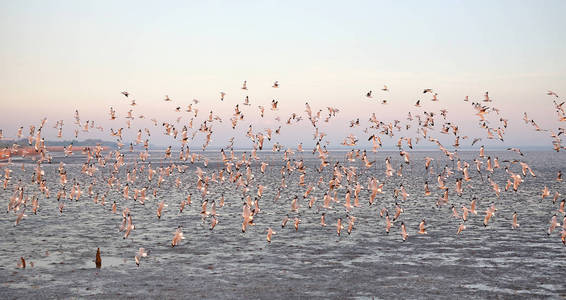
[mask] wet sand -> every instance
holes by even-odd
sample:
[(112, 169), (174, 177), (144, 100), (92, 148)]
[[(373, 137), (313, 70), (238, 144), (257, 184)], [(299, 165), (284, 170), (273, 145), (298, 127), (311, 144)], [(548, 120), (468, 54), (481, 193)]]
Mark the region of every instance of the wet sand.
[[(225, 206), (217, 209), (219, 223), (212, 232), (199, 216), (201, 198), (196, 191), (196, 165), (209, 174), (219, 168), (218, 153), (206, 154), (211, 160), (207, 169), (201, 163), (191, 164), (184, 174), (174, 173), (165, 180), (155, 200), (151, 195), (144, 205), (123, 198), (120, 188), (109, 192), (106, 206), (96, 205), (86, 193), (78, 202), (66, 200), (63, 214), (58, 213), (56, 196), (58, 190), (57, 157), (51, 165), (43, 164), (51, 194), (49, 200), (41, 197), (38, 215), (26, 210), (27, 217), (16, 227), (14, 213), (5, 214), (0, 220), (1, 243), (0, 250), (0, 294), (4, 299), (19, 298), (205, 298), (210, 299), (243, 297), (252, 299), (283, 298), (434, 298), (444, 299), (467, 298), (566, 298), (566, 247), (561, 243), (558, 228), (550, 237), (545, 233), (551, 217), (558, 209), (551, 196), (540, 202), (541, 189), (548, 184), (552, 194), (556, 191), (566, 195), (564, 184), (555, 181), (557, 171), (566, 167), (566, 157), (563, 153), (527, 152), (525, 158), (538, 176), (526, 178), (518, 193), (503, 192), (498, 200), (484, 179), (483, 183), (478, 174), (471, 172), (473, 189), (465, 189), (463, 197), (458, 197), (451, 188), (449, 204), (439, 208), (434, 205), (440, 193), (436, 188), (436, 177), (424, 171), (424, 156), (432, 156), (437, 174), (448, 162), (436, 152), (413, 152), (411, 165), (404, 168), (404, 176), (385, 179), (383, 160), (390, 155), (396, 169), (402, 162), (397, 152), (369, 153), (370, 160), (377, 159), (375, 166), (362, 172), (358, 180), (364, 187), (360, 196), (360, 206), (349, 213), (357, 217), (355, 228), (351, 234), (336, 235), (336, 219), (347, 215), (343, 205), (346, 188), (339, 189), (340, 202), (331, 209), (320, 208), (326, 185), (312, 192), (318, 199), (312, 210), (307, 207), (308, 200), (302, 200), (299, 214), (289, 211), (293, 195), (302, 195), (307, 186), (299, 187), (297, 172), (287, 178), (288, 187), (277, 202), (272, 201), (282, 178), (280, 155), (259, 154), (271, 164), (264, 175), (258, 172), (259, 164), (254, 162), (254, 184), (267, 185), (260, 203), (261, 211), (245, 234), (241, 232), (241, 195), (232, 184), (210, 184), (208, 198), (217, 200), (225, 194)], [(410, 195), (407, 201), (397, 200), (405, 210), (389, 234), (385, 234), (385, 220), (378, 215), (381, 208), (394, 209), (393, 191), (402, 182)], [(469, 206), (472, 195), (478, 198), (478, 216), (471, 216), (462, 235), (455, 235), (460, 221), (451, 217), (450, 204)], [(70, 184), (76, 178), (85, 192), (92, 178), (80, 173), (83, 160), (78, 157), (65, 160)], [(307, 167), (306, 182), (316, 182), (321, 175), (328, 181), (331, 175), (328, 169), (322, 174), (313, 170), (320, 163), (309, 152), (301, 153)], [(373, 206), (368, 206), (367, 176), (385, 180), (384, 195), (380, 195)], [(33, 163), (25, 163), (25, 176), (20, 169), (21, 163), (14, 162), (11, 186), (21, 178), (31, 193), (37, 193), (30, 180)], [(119, 212), (125, 207), (130, 207), (136, 228), (127, 240), (118, 230), (122, 218)], [(299, 231), (295, 233), (291, 222), (283, 229), (279, 224), (286, 214), (302, 218)], [(173, 249), (169, 246), (177, 225), (182, 225), (186, 239)], [(488, 227), (482, 225), (485, 209), (494, 202), (498, 210)], [(106, 192), (107, 185), (99, 181), (110, 172), (109, 167), (96, 174), (96, 192)], [(151, 252), (137, 268), (133, 258), (140, 246)], [(500, 168), (491, 176), (503, 189), (508, 175)], [(132, 189), (155, 185), (155, 180), (149, 184), (145, 174), (140, 174)], [(333, 152), (331, 159), (363, 169), (360, 162), (345, 163), (343, 152)], [(179, 214), (179, 202), (193, 192), (193, 204)], [(426, 218), (428, 235), (417, 235), (418, 224), (422, 218)], [(98, 246), (102, 252), (102, 270), (95, 269), (94, 259)], [(401, 220), (407, 225), (409, 240), (402, 242), (399, 226)], [(164, 200), (168, 205), (159, 221), (156, 216), (157, 203)], [(516, 158), (512, 152), (490, 152), (501, 160)], [(0, 190), (0, 198), (5, 208), (13, 190)], [(277, 233), (269, 245), (265, 239), (267, 227), (272, 227)], [(521, 227), (513, 231), (510, 221), (516, 210)], [(29, 262), (26, 270), (15, 267), (21, 255)], [(429, 180), (432, 196), (423, 196), (424, 180)], [(471, 162), (477, 153), (461, 152), (462, 159)], [(322, 211), (327, 213), (325, 229), (319, 225)], [(111, 204), (118, 201), (118, 214), (111, 214)], [(452, 188), (458, 175), (454, 175), (445, 182)], [(180, 188), (173, 186), (176, 176), (183, 182)], [(151, 165), (156, 168), (161, 160), (155, 159)], [(119, 178), (125, 177), (123, 167)]]

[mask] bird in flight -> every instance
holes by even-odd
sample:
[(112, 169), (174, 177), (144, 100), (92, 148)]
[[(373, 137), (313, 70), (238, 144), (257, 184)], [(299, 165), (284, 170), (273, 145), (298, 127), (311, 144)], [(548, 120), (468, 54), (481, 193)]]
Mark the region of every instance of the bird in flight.
[(557, 98), (559, 97), (556, 93), (550, 90), (548, 90), (547, 93), (547, 95), (554, 96)]

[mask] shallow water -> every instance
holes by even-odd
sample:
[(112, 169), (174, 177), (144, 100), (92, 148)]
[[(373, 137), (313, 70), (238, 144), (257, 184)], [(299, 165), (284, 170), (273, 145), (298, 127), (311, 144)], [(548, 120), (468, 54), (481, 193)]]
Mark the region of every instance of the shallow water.
[[(79, 172), (85, 159), (78, 156), (65, 159), (69, 191), (75, 178), (84, 192), (79, 201), (66, 200), (63, 214), (59, 213), (56, 195), (59, 189), (58, 158), (51, 164), (42, 164), (52, 196), (47, 199), (40, 195), (40, 208), (36, 216), (27, 208), (27, 215), (18, 226), (14, 226), (16, 214), (11, 212), (0, 217), (0, 294), (2, 298), (75, 297), (116, 298), (120, 297), (199, 298), (391, 298), (566, 298), (566, 248), (560, 240), (560, 227), (550, 237), (546, 233), (550, 219), (558, 210), (559, 201), (552, 203), (554, 190), (566, 195), (564, 184), (555, 180), (558, 170), (566, 171), (566, 154), (550, 152), (527, 152), (524, 158), (510, 152), (491, 152), (486, 155), (498, 156), (503, 167), (503, 160), (524, 159), (538, 176), (527, 176), (518, 193), (502, 191), (499, 200), (487, 182), (485, 170), (480, 178), (473, 161), (477, 153), (461, 152), (458, 157), (470, 163), (471, 187), (466, 187), (461, 198), (454, 193), (455, 179), (461, 177), (457, 172), (445, 181), (450, 189), (449, 204), (438, 208), (435, 203), (440, 193), (436, 186), (436, 176), (445, 165), (454, 166), (437, 152), (411, 152), (411, 165), (405, 165), (402, 177), (385, 178), (385, 156), (391, 156), (394, 169), (403, 163), (398, 152), (368, 153), (369, 159), (378, 161), (367, 171), (359, 162), (346, 162), (344, 152), (332, 152), (331, 163), (321, 175), (315, 169), (320, 163), (310, 152), (299, 153), (293, 158), (304, 159), (307, 169), (306, 182), (315, 184), (322, 175), (326, 183), (312, 191), (318, 200), (311, 210), (302, 199), (299, 214), (290, 211), (291, 201), (296, 194), (301, 198), (307, 186), (298, 186), (298, 172), (286, 176), (287, 187), (275, 203), (274, 198), (281, 181), (281, 154), (261, 153), (260, 157), (270, 164), (265, 174), (260, 174), (258, 161), (252, 164), (255, 177), (250, 185), (250, 195), (255, 195), (257, 183), (266, 186), (260, 205), (261, 211), (254, 219), (256, 225), (241, 233), (242, 193), (232, 184), (210, 182), (208, 198), (218, 201), (222, 193), (225, 197), (225, 206), (217, 209), (219, 224), (209, 231), (209, 218), (203, 223), (200, 214), (201, 198), (196, 188), (196, 166), (202, 167), (208, 176), (222, 168), (218, 153), (204, 153), (211, 161), (206, 169), (200, 161), (195, 163), (175, 162), (189, 166), (185, 173), (174, 172), (166, 178), (155, 198), (149, 193), (144, 206), (131, 199), (125, 200), (119, 187), (109, 189), (104, 179), (111, 173), (111, 164), (99, 170), (92, 178)], [(334, 203), (332, 209), (322, 209), (322, 200), (335, 161), (358, 167), (358, 180), (364, 187), (360, 195), (360, 205), (348, 214), (358, 217), (351, 236), (344, 230), (339, 238), (336, 233), (336, 219), (348, 215), (343, 205), (347, 182), (344, 178), (338, 193), (339, 203)], [(0, 205), (6, 208), (14, 187), (20, 178), (25, 186), (25, 196), (38, 195), (38, 188), (30, 181), (35, 165), (32, 161), (15, 161), (10, 167), (13, 171), (9, 189), (0, 191)], [(451, 204), (468, 206), (473, 195), (478, 198), (478, 215), (470, 218), (462, 235), (455, 235), (461, 221), (452, 217)], [(378, 215), (381, 208), (386, 207), (393, 213), (395, 200), (405, 209), (389, 234), (385, 233), (385, 220)], [(369, 175), (385, 181), (384, 194), (378, 196), (375, 205), (369, 206), (367, 184)], [(118, 229), (122, 220), (120, 211), (129, 206), (136, 228), (127, 240)], [(93, 180), (97, 181), (95, 192), (108, 193), (106, 206), (95, 204), (85, 191)], [(139, 175), (129, 191), (147, 186), (153, 191), (158, 175), (149, 183), (146, 172)], [(494, 202), (498, 211), (487, 227), (482, 224), (485, 210)], [(393, 199), (393, 192), (402, 182), (410, 195), (406, 201)], [(498, 169), (490, 176), (503, 189), (508, 176), (503, 169)], [(171, 248), (170, 244), (175, 230), (181, 224), (185, 237), (178, 246)], [(284, 229), (279, 225), (286, 214), (293, 218), (300, 215), (299, 231), (294, 231), (292, 219)], [(137, 268), (133, 257), (141, 246), (150, 251)], [(424, 169), (424, 156), (433, 157), (434, 175), (429, 175)], [(179, 202), (192, 192), (192, 204), (179, 214)], [(97, 247), (102, 251), (102, 270), (95, 269), (94, 260)], [(161, 219), (156, 218), (157, 203), (164, 199), (167, 205)], [(423, 217), (427, 223), (428, 235), (417, 235), (418, 225)], [(400, 232), (400, 221), (407, 225), (409, 239), (403, 243)], [(519, 230), (510, 228), (513, 211), (518, 212)], [(266, 243), (266, 230), (270, 226), (276, 231), (271, 244)], [(152, 163), (154, 169), (161, 165), (160, 153), (154, 152)], [(423, 183), (427, 179), (433, 195), (423, 196)], [(541, 191), (546, 184), (552, 195), (541, 201)], [(24, 257), (29, 265), (24, 269), (16, 268), (20, 257)], [(121, 168), (119, 178), (125, 184), (125, 170), (133, 168), (129, 165)], [(320, 227), (320, 214), (325, 211), (327, 227)], [(118, 202), (118, 214), (111, 213), (112, 201)], [(176, 189), (174, 182), (178, 176), (183, 183)], [(520, 173), (520, 167), (515, 163), (510, 169)]]

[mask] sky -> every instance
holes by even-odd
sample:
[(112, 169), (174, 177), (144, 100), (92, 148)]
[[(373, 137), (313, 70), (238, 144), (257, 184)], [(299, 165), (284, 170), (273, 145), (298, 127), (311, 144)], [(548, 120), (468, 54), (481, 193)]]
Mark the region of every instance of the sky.
[[(303, 113), (305, 101), (316, 111), (331, 106), (341, 109), (338, 117), (324, 128), (336, 144), (351, 132), (361, 135), (360, 130), (348, 128), (348, 121), (357, 118), (366, 123), (372, 111), (382, 121), (404, 120), (418, 98), (426, 104), (425, 110), (448, 109), (450, 119), (458, 123), (468, 136), (482, 135), (470, 104), (462, 101), (465, 96), (479, 100), (487, 90), (509, 123), (505, 143), (511, 145), (551, 145), (549, 134), (534, 131), (521, 120), (525, 111), (543, 128), (554, 129), (565, 125), (558, 123), (552, 101), (545, 91), (552, 90), (561, 95), (566, 94), (566, 17), (566, 1), (26, 1), (0, 1), (0, 96), (1, 110), (0, 125), (5, 137), (13, 137), (20, 126), (38, 125), (45, 116), (50, 126), (60, 119), (65, 119), (64, 137), (71, 139), (74, 134), (72, 122), (75, 109), (79, 110), (82, 120), (92, 120), (105, 128), (105, 135), (95, 133), (81, 134), (80, 138), (107, 137), (109, 128), (125, 127), (125, 114), (131, 107), (120, 91), (128, 91), (136, 100), (135, 115), (144, 114), (147, 120), (137, 120), (133, 127), (152, 127), (149, 118), (172, 121), (179, 115), (173, 111), (176, 106), (186, 107), (194, 99), (200, 100), (201, 115), (206, 117), (211, 109), (223, 117), (224, 123), (216, 128), (213, 144), (224, 145), (229, 137), (245, 132), (247, 124), (234, 133), (226, 123), (235, 106), (248, 94), (253, 107), (244, 109), (247, 122), (253, 122), (254, 130), (278, 126), (269, 111), (269, 118), (260, 118), (256, 105), (268, 105), (273, 98), (279, 101), (281, 119), (286, 119), (291, 112)], [(282, 132), (281, 143), (310, 142), (312, 129), (305, 121)], [(430, 96), (421, 94), (424, 88), (433, 88), (439, 95), (440, 102), (430, 102)], [(171, 144), (169, 138), (154, 133), (151, 142), (161, 145)], [(116, 109), (120, 121), (109, 121), (109, 107)], [(368, 90), (374, 90), (374, 100), (363, 97)], [(245, 94), (240, 88), (245, 79), (249, 89)], [(56, 130), (45, 132), (46, 137), (55, 138)], [(270, 88), (275, 80), (280, 81), (280, 89)], [(173, 103), (163, 102), (164, 95), (169, 95)], [(220, 91), (226, 92), (225, 101), (220, 101)], [(380, 91), (384, 84), (390, 87), (390, 92)], [(386, 98), (390, 104), (382, 105), (377, 102)], [(134, 136), (137, 130), (131, 129), (127, 135)]]

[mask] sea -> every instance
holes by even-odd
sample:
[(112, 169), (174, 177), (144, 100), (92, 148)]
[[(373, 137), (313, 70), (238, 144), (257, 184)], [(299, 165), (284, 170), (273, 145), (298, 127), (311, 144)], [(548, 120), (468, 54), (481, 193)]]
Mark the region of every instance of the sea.
[[(228, 299), (498, 299), (566, 299), (566, 248), (560, 237), (561, 226), (549, 235), (548, 230), (553, 214), (561, 224), (564, 216), (557, 210), (566, 193), (565, 183), (556, 180), (558, 171), (566, 171), (566, 154), (547, 151), (525, 151), (524, 156), (508, 151), (488, 151), (482, 159), (475, 150), (458, 152), (454, 161), (437, 151), (411, 151), (409, 164), (395, 151), (367, 152), (368, 159), (376, 162), (367, 169), (359, 157), (352, 161), (347, 159), (347, 151), (330, 151), (326, 168), (319, 172), (320, 159), (308, 150), (289, 155), (291, 167), (301, 160), (304, 165), (305, 185), (299, 184), (299, 171), (281, 172), (287, 165), (282, 153), (258, 152), (259, 160), (250, 159), (250, 153), (235, 152), (237, 160), (246, 154), (253, 175), (246, 181), (248, 192), (228, 181), (208, 181), (208, 194), (203, 196), (197, 186), (197, 166), (210, 178), (225, 167), (218, 151), (198, 153), (204, 157), (194, 162), (164, 158), (163, 152), (152, 152), (147, 162), (136, 162), (145, 167), (130, 184), (130, 200), (123, 197), (126, 173), (134, 168), (138, 154), (125, 153), (125, 165), (115, 170), (111, 159), (91, 175), (81, 173), (86, 157), (76, 154), (71, 157), (55, 156), (52, 162), (40, 164), (51, 195), (47, 199), (32, 180), (38, 164), (28, 158), (17, 158), (0, 164), (1, 175), (7, 167), (13, 171), (7, 189), (0, 189), (0, 207), (6, 210), (17, 185), (24, 186), (24, 197), (39, 197), (39, 208), (35, 215), (28, 200), (23, 220), (15, 227), (17, 212), (0, 213), (0, 299), (82, 298), (113, 299), (121, 298)], [(242, 233), (242, 207), (247, 195), (256, 199), (258, 185), (265, 186), (253, 223)], [(323, 208), (323, 197), (336, 168), (344, 174), (345, 167), (356, 171), (349, 181), (344, 175), (330, 208)], [(57, 199), (57, 192), (62, 189), (58, 169), (63, 161), (68, 181), (65, 187), (68, 194), (74, 183), (79, 183), (83, 193), (79, 200)], [(527, 173), (517, 192), (504, 189), (510, 172), (522, 174), (518, 161), (527, 162), (537, 177)], [(457, 159), (469, 163), (470, 181), (465, 182), (461, 197), (455, 192), (456, 180), (463, 177), (456, 164)], [(215, 202), (218, 224), (210, 231), (210, 216), (203, 218), (201, 204), (206, 199)], [(344, 205), (347, 189), (352, 191), (358, 182), (362, 187), (359, 196), (359, 206), (348, 211)], [(129, 208), (135, 228), (127, 239), (119, 229), (124, 208)], [(475, 197), (478, 215), (470, 214), (462, 234), (457, 234), (463, 206), (469, 207)], [(385, 207), (392, 217), (397, 203), (403, 210), (388, 234), (381, 212)], [(158, 172), (150, 182), (147, 175), (148, 163), (155, 170), (176, 164), (158, 188)], [(372, 177), (384, 184), (383, 191), (370, 206), (368, 184)], [(448, 203), (436, 205), (444, 191), (438, 188), (437, 175), (442, 174), (449, 189)], [(147, 199), (143, 205), (133, 199), (133, 189), (148, 189)], [(498, 159), (502, 167), (491, 172), (485, 169), (487, 157)], [(106, 204), (95, 203), (87, 188), (94, 181), (93, 194), (106, 195)], [(177, 246), (171, 247), (172, 238), (180, 225), (185, 237)], [(137, 266), (134, 257), (141, 247), (150, 253)], [(497, 209), (486, 227), (483, 223), (486, 211), (493, 204)], [(389, 178), (385, 173), (385, 158), (389, 159), (396, 172)], [(409, 195), (406, 200), (394, 193), (402, 184)], [(102, 267), (97, 269), (94, 262), (97, 249), (101, 251)], [(180, 213), (180, 204), (190, 193), (192, 202)], [(418, 224), (425, 219), (427, 234), (418, 234)], [(297, 195), (300, 206), (298, 211), (291, 211), (291, 202)], [(158, 202), (166, 203), (161, 218), (156, 217)], [(106, 181), (112, 173), (119, 180), (112, 188)], [(356, 217), (352, 232), (347, 234), (349, 216)], [(275, 231), (270, 244), (265, 240), (268, 227)], [(345, 228), (337, 235), (337, 218), (342, 218)], [(400, 222), (406, 225), (408, 238), (403, 242)], [(497, 182), (501, 190), (498, 198), (489, 181)], [(512, 229), (512, 218), (515, 211), (520, 228)], [(432, 157), (431, 170), (425, 170), (425, 157)], [(474, 158), (483, 161), (481, 172), (477, 172)], [(550, 189), (550, 197), (541, 198), (544, 186)], [(259, 171), (261, 161), (268, 163), (265, 174)], [(26, 260), (26, 268), (17, 267), (21, 256)], [(424, 182), (429, 184), (431, 195), (424, 195)], [(280, 223), (286, 215), (291, 219), (283, 229)], [(314, 187), (305, 200), (303, 195), (310, 184)], [(326, 227), (320, 225), (321, 213), (325, 213)], [(317, 198), (312, 208), (308, 205), (311, 195)], [(297, 231), (293, 226), (295, 217), (301, 220)], [(247, 180), (246, 168), (243, 164), (239, 170)], [(460, 218), (453, 216), (452, 204), (457, 209)], [(63, 213), (59, 211), (59, 201), (64, 201)], [(118, 212), (111, 212), (115, 200)], [(224, 206), (217, 205), (223, 195)], [(555, 192), (562, 194), (553, 202)], [(281, 188), (283, 176), (287, 187)]]

